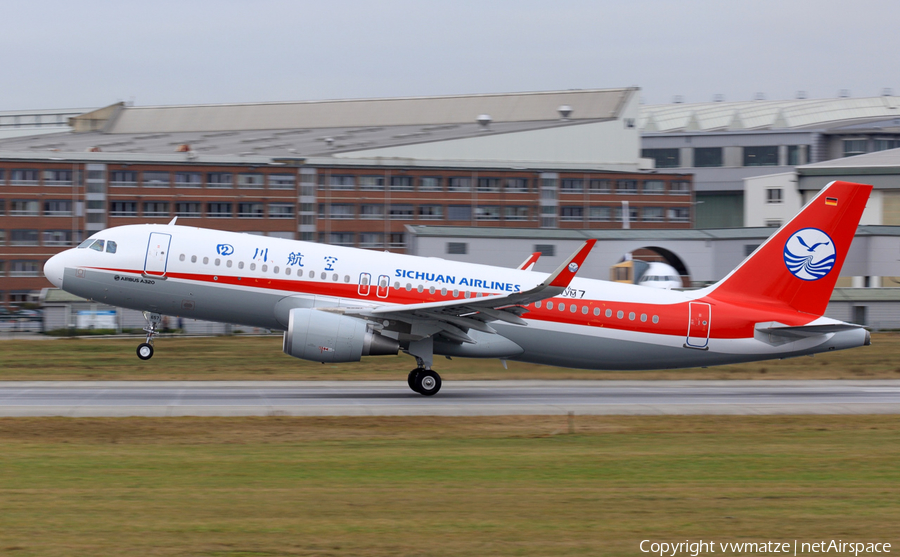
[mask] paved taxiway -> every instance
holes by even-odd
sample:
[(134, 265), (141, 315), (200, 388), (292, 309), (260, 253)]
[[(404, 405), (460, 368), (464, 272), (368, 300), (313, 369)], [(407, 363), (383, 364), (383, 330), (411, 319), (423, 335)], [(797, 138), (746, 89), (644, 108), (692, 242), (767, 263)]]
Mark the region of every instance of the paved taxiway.
[(280, 415), (313, 416), (340, 415), (477, 415), (564, 414), (568, 412), (599, 415), (676, 414), (817, 414), (900, 413), (900, 380), (849, 381), (459, 381), (445, 382), (441, 393), (429, 398), (412, 393), (404, 381), (188, 382), (0, 382), (0, 416), (235, 416)]

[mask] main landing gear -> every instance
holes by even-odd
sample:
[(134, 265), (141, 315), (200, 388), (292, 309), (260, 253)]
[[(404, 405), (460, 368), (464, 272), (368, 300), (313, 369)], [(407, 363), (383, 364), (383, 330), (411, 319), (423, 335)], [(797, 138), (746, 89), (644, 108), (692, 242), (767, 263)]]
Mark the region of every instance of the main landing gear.
[(143, 312), (143, 315), (149, 326), (143, 329), (147, 334), (146, 341), (138, 346), (136, 350), (137, 356), (142, 360), (148, 360), (152, 357), (154, 352), (153, 345), (153, 336), (158, 334), (158, 330), (162, 317), (159, 313)]
[(411, 371), (408, 376), (408, 385), (413, 391), (426, 396), (431, 396), (436, 394), (440, 390), (442, 383), (439, 374), (432, 370), (420, 367)]

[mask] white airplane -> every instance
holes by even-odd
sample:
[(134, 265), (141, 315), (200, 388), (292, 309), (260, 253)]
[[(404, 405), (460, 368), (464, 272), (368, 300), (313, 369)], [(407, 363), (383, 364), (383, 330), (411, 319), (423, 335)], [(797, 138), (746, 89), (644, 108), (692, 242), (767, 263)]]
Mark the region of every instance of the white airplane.
[(682, 281), (676, 269), (670, 265), (660, 262), (650, 262), (648, 267), (636, 284), (641, 286), (659, 289), (666, 289), (679, 288), (683, 287)]
[(662, 290), (575, 277), (595, 242), (588, 241), (551, 274), (303, 242), (174, 225), (128, 225), (100, 231), (77, 247), (51, 257), (43, 271), (54, 286), (98, 302), (145, 311), (147, 338), (136, 351), (145, 360), (153, 356), (153, 340), (163, 314), (283, 330), (283, 352), (296, 358), (324, 362), (360, 361), (361, 356), (409, 353), (418, 364), (408, 375), (409, 387), (422, 395), (433, 395), (441, 389), (441, 378), (432, 368), (434, 355), (513, 360), (577, 368), (631, 370), (706, 366), (803, 355), (868, 345), (871, 337), (863, 327), (823, 317), (872, 186), (833, 181), (724, 279), (707, 288), (693, 291)]

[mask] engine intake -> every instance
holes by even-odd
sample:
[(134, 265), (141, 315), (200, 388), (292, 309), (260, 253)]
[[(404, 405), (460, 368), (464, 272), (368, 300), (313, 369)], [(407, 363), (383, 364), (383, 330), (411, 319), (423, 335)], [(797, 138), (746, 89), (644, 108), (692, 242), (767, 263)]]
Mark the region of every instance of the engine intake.
[(396, 355), (400, 349), (397, 341), (369, 331), (364, 320), (333, 313), (303, 308), (297, 308), (290, 310), (288, 328), (283, 337), (283, 352), (297, 358), (320, 362), (355, 362), (367, 355)]

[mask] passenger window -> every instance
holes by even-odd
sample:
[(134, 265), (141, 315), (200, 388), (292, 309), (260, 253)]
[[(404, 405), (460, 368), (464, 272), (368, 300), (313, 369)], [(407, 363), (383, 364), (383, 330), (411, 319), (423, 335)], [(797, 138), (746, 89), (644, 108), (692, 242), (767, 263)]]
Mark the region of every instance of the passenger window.
[(90, 245), (90, 249), (100, 252), (104, 251), (104, 247), (105, 241), (103, 240), (95, 240), (93, 244)]
[(116, 242), (112, 241), (108, 241), (107, 243), (106, 250), (107, 253), (111, 253), (115, 254), (117, 249), (117, 245)]

